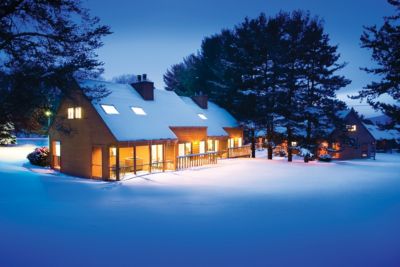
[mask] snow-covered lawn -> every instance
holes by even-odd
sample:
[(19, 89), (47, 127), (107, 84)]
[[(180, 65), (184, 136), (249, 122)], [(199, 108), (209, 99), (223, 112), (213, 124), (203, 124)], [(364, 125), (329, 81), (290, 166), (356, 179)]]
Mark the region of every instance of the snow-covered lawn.
[(163, 173), (144, 176), (116, 183), (86, 180), (53, 173), (48, 170), (33, 167), (26, 163), (25, 155), (34, 147), (0, 148), (0, 266), (233, 266), (361, 266), (400, 267), (400, 154), (379, 154), (376, 160), (360, 160), (325, 163), (312, 162), (308, 164), (298, 161), (287, 163), (283, 158), (268, 162), (265, 158), (224, 160), (217, 165), (178, 172)]

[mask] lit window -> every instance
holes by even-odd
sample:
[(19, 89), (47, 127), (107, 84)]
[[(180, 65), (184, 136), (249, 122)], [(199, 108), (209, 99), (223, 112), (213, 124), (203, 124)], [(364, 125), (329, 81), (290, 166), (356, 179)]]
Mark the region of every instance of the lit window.
[(74, 108), (68, 108), (67, 112), (68, 110), (68, 119), (74, 119)]
[(355, 132), (357, 130), (357, 126), (355, 125), (346, 125), (346, 128), (348, 132)]
[(81, 107), (76, 107), (75, 110), (75, 118), (77, 119), (81, 119), (82, 117), (82, 111)]
[(292, 141), (291, 144), (292, 147), (296, 147), (297, 146), (297, 142), (296, 141)]
[(207, 118), (204, 114), (200, 113), (198, 115), (201, 119), (206, 120), (207, 120)]
[(106, 113), (109, 114), (119, 114), (119, 113), (116, 108), (112, 105), (101, 105), (101, 106)]
[(191, 143), (182, 143), (178, 145), (179, 150), (178, 153), (179, 156), (183, 156), (191, 154)]
[(228, 141), (228, 148), (234, 148), (234, 138), (229, 138)]
[(242, 147), (242, 138), (238, 138), (238, 147)]
[(59, 141), (55, 141), (54, 144), (55, 142), (55, 156), (56, 156), (60, 157), (61, 155), (61, 145)]
[(208, 139), (207, 142), (207, 150), (210, 151), (214, 151), (213, 144), (214, 146), (214, 140)]
[(201, 154), (205, 153), (205, 141), (200, 141), (199, 152)]
[(146, 115), (146, 112), (142, 109), (144, 108), (138, 107), (131, 107), (132, 111), (137, 115)]

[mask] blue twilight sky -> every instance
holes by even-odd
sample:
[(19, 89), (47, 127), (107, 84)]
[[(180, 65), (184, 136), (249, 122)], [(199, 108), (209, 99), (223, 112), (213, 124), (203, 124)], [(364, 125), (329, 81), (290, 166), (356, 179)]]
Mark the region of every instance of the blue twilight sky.
[[(109, 25), (114, 33), (104, 40), (105, 46), (99, 50), (99, 57), (105, 64), (105, 72), (104, 76), (108, 79), (118, 75), (132, 73), (137, 74), (146, 73), (159, 89), (164, 87), (162, 76), (171, 65), (180, 62), (182, 58), (198, 50), (204, 37), (218, 32), (223, 28), (231, 28), (242, 21), (246, 16), (253, 17), (257, 16), (260, 12), (264, 12), (268, 15), (274, 15), (280, 11), (291, 11), (297, 9), (309, 10), (312, 15), (317, 15), (324, 19), (326, 32), (330, 35), (332, 45), (338, 43), (342, 61), (349, 62), (342, 73), (352, 80), (352, 84), (340, 92), (339, 97), (343, 98), (365, 85), (371, 79), (358, 68), (362, 66), (367, 66), (371, 64), (369, 52), (359, 47), (359, 38), (362, 32), (362, 25), (382, 24), (382, 17), (393, 13), (393, 8), (384, 0), (336, 0), (332, 1), (314, 0), (204, 0), (151, 0), (145, 1), (113, 0), (83, 0), (84, 5), (90, 9), (92, 14), (100, 17), (103, 24)], [(372, 111), (366, 106), (355, 101), (346, 101), (358, 110), (367, 115), (373, 115)]]

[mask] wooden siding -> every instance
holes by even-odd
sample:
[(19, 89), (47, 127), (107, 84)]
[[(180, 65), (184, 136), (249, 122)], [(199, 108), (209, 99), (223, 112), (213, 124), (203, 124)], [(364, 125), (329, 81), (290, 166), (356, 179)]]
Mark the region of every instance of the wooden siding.
[[(87, 99), (79, 92), (75, 92), (71, 98), (66, 98), (62, 101), (49, 131), (50, 141), (60, 141), (61, 145), (61, 172), (76, 176), (91, 178), (92, 174), (92, 149), (94, 146), (102, 148), (103, 168), (103, 178), (107, 178), (109, 172), (107, 168), (109, 155), (108, 148), (109, 144), (116, 143), (115, 139), (100, 117), (98, 113)], [(82, 119), (67, 119), (67, 109), (71, 107), (82, 107)], [(52, 147), (50, 152), (53, 153)]]
[[(371, 134), (362, 123), (361, 119), (357, 115), (354, 111), (351, 111), (345, 119), (345, 125), (356, 125), (356, 131), (352, 132), (348, 131), (345, 129), (337, 129), (333, 132), (331, 137), (332, 141), (340, 144), (340, 148), (339, 152), (333, 154), (335, 158), (340, 159), (352, 159), (357, 158), (370, 157), (374, 155), (375, 151), (375, 140)], [(346, 136), (352, 140), (355, 142), (351, 145), (345, 141), (346, 137), (343, 136)]]

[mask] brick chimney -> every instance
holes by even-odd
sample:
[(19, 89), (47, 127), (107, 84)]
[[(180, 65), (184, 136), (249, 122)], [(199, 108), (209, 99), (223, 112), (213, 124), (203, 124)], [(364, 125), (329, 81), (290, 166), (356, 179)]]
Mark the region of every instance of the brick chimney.
[(132, 83), (131, 86), (141, 95), (144, 100), (148, 100), (149, 101), (154, 100), (154, 83), (148, 80), (147, 79), (147, 74), (142, 74), (144, 75), (137, 75), (137, 77), (136, 82)]
[(201, 93), (195, 95), (191, 97), (194, 102), (201, 108), (203, 109), (207, 109), (208, 107), (208, 95), (202, 94), (202, 92), (199, 92)]

